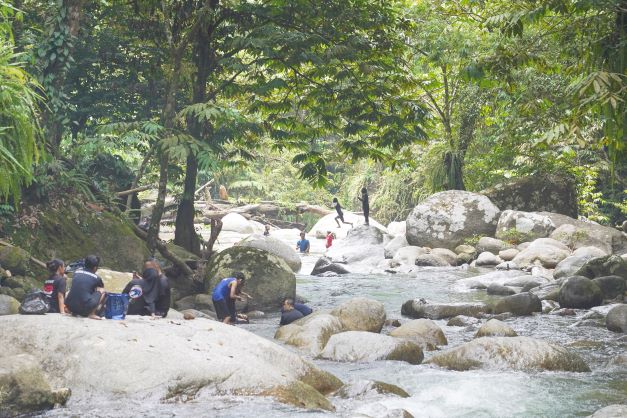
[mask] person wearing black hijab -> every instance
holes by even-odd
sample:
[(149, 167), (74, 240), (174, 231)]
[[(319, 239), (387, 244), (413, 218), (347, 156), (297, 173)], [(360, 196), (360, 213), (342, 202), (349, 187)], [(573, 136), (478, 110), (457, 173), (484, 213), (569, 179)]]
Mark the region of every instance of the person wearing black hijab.
[(142, 277), (136, 276), (127, 284), (122, 293), (128, 294), (130, 300), (127, 315), (139, 315), (154, 316), (156, 312), (156, 303), (159, 298), (161, 283), (158, 270), (151, 268), (143, 270)]

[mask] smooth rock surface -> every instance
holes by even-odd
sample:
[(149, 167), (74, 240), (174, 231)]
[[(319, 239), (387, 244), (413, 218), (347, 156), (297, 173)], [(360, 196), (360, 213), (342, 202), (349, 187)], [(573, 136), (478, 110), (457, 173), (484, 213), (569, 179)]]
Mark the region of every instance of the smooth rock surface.
[(500, 314), (505, 312), (509, 312), (515, 315), (530, 315), (535, 312), (542, 312), (542, 305), (540, 299), (532, 293), (526, 292), (504, 297), (496, 302), (493, 308), (493, 314)]
[(384, 248), (384, 255), (386, 259), (390, 259), (394, 257), (398, 250), (409, 245), (404, 234), (396, 236), (387, 243)]
[(522, 268), (536, 265), (540, 265), (546, 268), (554, 268), (563, 260), (571, 254), (570, 249), (561, 243), (549, 238), (541, 238), (534, 241), (525, 249), (515, 256), (512, 261)]
[(301, 258), (293, 246), (289, 246), (284, 242), (271, 236), (265, 236), (258, 234), (254, 234), (247, 237), (235, 245), (247, 247), (256, 248), (266, 251), (283, 259), (290, 267), (294, 272), (298, 272), (302, 265)]
[(476, 248), (478, 253), (489, 252), (495, 255), (498, 255), (500, 251), (513, 248), (512, 245), (502, 240), (490, 237), (481, 237), (477, 243)]
[(322, 350), (331, 336), (342, 331), (343, 327), (339, 319), (332, 315), (324, 313), (314, 313), (298, 320), (293, 323), (280, 327), (276, 332), (274, 338), (299, 348), (314, 356), (318, 355)]
[(591, 418), (623, 418), (627, 416), (627, 404), (617, 404), (613, 405), (610, 405), (606, 407), (600, 409), (593, 414), (588, 417)]
[(516, 337), (517, 333), (508, 325), (501, 321), (497, 319), (491, 319), (481, 326), (475, 335), (475, 338), (486, 337)]
[(589, 368), (580, 356), (560, 346), (548, 342), (527, 337), (482, 337), (435, 355), (427, 362), (453, 370), (461, 371), (475, 369), (499, 370), (506, 369), (525, 371), (540, 370), (582, 372), (590, 372)]
[(446, 337), (440, 327), (433, 321), (429, 319), (417, 319), (404, 323), (399, 327), (391, 331), (389, 335), (393, 337), (408, 339), (415, 342), (425, 349), (433, 350), (438, 346), (448, 344)]
[(386, 312), (383, 304), (375, 300), (361, 297), (358, 297), (347, 300), (338, 307), (331, 311), (331, 314), (338, 317), (344, 329), (348, 331), (366, 331), (376, 333), (380, 332), (386, 320)]
[(19, 313), (20, 302), (11, 296), (0, 294), (0, 316), (7, 315), (14, 315)]
[(414, 299), (406, 301), (402, 306), (400, 314), (414, 318), (425, 318), (434, 320), (451, 318), (459, 315), (477, 317), (488, 311), (488, 305), (481, 303), (452, 303), (448, 304), (440, 303), (431, 303), (423, 299)]
[(393, 256), (393, 260), (402, 264), (415, 265), (416, 259), (418, 257), (426, 254), (427, 250), (421, 247), (411, 246), (405, 246), (398, 249)]
[(561, 307), (565, 308), (584, 309), (588, 309), (602, 304), (603, 300), (603, 293), (597, 283), (583, 276), (574, 276), (565, 280), (561, 286), (559, 292), (559, 297), (558, 301)]
[(435, 254), (423, 254), (416, 256), (414, 264), (421, 267), (448, 267), (452, 265), (445, 259)]
[(622, 302), (626, 289), (626, 279), (619, 276), (603, 276), (592, 280), (600, 287), (603, 294), (605, 300), (609, 300), (618, 298)]
[(504, 210), (500, 215), (496, 230), (496, 238), (504, 240), (532, 240), (537, 238), (548, 237), (556, 227), (552, 220), (547, 216), (538, 213), (513, 210)]
[(319, 356), (320, 358), (345, 362), (370, 362), (378, 360), (392, 360), (405, 361), (411, 364), (420, 364), (424, 358), (422, 350), (418, 345), (410, 341), (393, 337), (369, 332), (359, 331), (349, 331), (333, 335), (329, 340), (324, 349)]
[(480, 253), (475, 262), (477, 267), (486, 266), (493, 266), (497, 265), (503, 261), (497, 256), (490, 252), (485, 251), (485, 252)]
[(618, 332), (627, 333), (627, 305), (623, 304), (611, 308), (606, 317), (606, 325), (609, 330), (614, 332)]
[(407, 239), (410, 245), (447, 248), (453, 250), (466, 239), (476, 235), (492, 236), (495, 231), (500, 211), (486, 196), (464, 191), (451, 190), (437, 193), (431, 196), (414, 208), (407, 219)]

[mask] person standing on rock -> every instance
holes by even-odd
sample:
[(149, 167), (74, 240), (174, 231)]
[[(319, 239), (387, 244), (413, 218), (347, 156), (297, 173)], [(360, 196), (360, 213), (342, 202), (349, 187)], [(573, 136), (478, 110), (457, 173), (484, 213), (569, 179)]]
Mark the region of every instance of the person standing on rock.
[(309, 254), (310, 248), (310, 242), (305, 237), (305, 233), (303, 230), (300, 234), (300, 238), (302, 238), (297, 242), (296, 247), (296, 249), (300, 251), (300, 253), (302, 253)]
[(365, 220), (365, 225), (369, 226), (369, 199), (367, 190), (364, 186), (361, 190), (361, 197), (357, 197), (362, 203), (362, 207), (363, 213)]
[(70, 291), (66, 300), (66, 304), (73, 315), (78, 315), (95, 319), (102, 319), (96, 313), (102, 309), (106, 296), (104, 285), (101, 278), (95, 274), (100, 264), (100, 258), (95, 255), (88, 255), (85, 259), (83, 270), (76, 271), (73, 276)]
[(214, 288), (212, 294), (212, 300), (218, 320), (219, 320), (226, 324), (229, 324), (237, 322), (235, 303), (236, 300), (244, 300), (240, 295), (245, 282), (245, 275), (241, 272), (234, 272), (232, 277), (222, 279)]
[(265, 225), (264, 231), (263, 234), (265, 236), (269, 236), (270, 234), (270, 227), (269, 225)]
[(66, 281), (65, 270), (65, 266), (64, 262), (58, 259), (54, 259), (46, 262), (46, 267), (51, 275), (44, 281), (43, 291), (49, 301), (49, 313), (66, 313), (65, 304)]
[(344, 220), (344, 217), (341, 205), (336, 197), (334, 197), (333, 200), (333, 205), (336, 209), (337, 215), (335, 218), (335, 220), (338, 226), (338, 228), (341, 228), (340, 222), (340, 219), (342, 223), (351, 225), (353, 228), (353, 224)]

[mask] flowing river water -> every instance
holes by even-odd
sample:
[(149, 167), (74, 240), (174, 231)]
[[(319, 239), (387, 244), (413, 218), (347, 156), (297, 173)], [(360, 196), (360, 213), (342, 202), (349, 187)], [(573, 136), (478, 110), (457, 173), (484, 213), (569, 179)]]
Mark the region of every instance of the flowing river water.
[[(311, 359), (318, 366), (334, 374), (346, 383), (362, 380), (377, 380), (398, 385), (410, 394), (409, 398), (375, 394), (362, 398), (352, 399), (330, 398), (337, 410), (333, 413), (301, 410), (284, 405), (267, 398), (226, 396), (205, 396), (186, 403), (164, 404), (150, 399), (138, 400), (129, 405), (128, 400), (102, 399), (87, 404), (70, 402), (69, 407), (47, 412), (45, 416), (152, 416), (263, 417), (318, 417), (337, 416), (348, 417), (360, 414), (376, 417), (384, 415), (386, 410), (401, 408), (418, 417), (567, 417), (586, 416), (606, 405), (627, 402), (627, 369), (625, 365), (612, 365), (610, 360), (625, 352), (627, 338), (599, 326), (575, 326), (586, 312), (581, 311), (575, 316), (539, 315), (528, 317), (514, 317), (505, 321), (519, 334), (555, 342), (579, 353), (592, 369), (591, 373), (488, 371), (449, 371), (427, 364), (415, 365), (393, 361), (381, 361), (366, 363), (341, 363)], [(323, 278), (304, 275), (297, 275), (297, 293), (315, 309), (332, 309), (351, 297), (362, 296), (378, 300), (384, 304), (389, 318), (401, 318), (400, 309), (403, 302), (411, 298), (420, 297), (436, 302), (484, 301), (488, 297), (481, 291), (461, 292), (454, 286), (457, 279), (479, 274), (478, 270), (465, 270), (457, 268), (426, 268), (415, 275), (346, 275), (339, 277)], [(278, 314), (270, 314), (242, 327), (265, 338), (272, 339), (279, 320)], [(443, 330), (451, 347), (472, 339), (477, 328), (447, 327), (445, 321), (436, 321)], [(306, 256), (302, 271), (310, 271), (317, 257)], [(433, 354), (425, 351), (425, 360)]]

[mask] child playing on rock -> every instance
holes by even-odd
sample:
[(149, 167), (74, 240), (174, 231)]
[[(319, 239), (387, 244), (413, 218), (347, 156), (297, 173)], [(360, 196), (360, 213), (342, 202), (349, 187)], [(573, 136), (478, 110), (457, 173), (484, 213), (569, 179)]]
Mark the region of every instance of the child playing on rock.
[(331, 247), (333, 242), (334, 237), (332, 232), (331, 231), (327, 231), (326, 240), (326, 244), (325, 244), (327, 249)]
[(336, 197), (334, 197), (333, 200), (333, 205), (335, 208), (338, 215), (335, 218), (336, 223), (337, 221), (338, 228), (341, 228), (340, 221), (341, 219), (342, 223), (351, 225), (351, 229), (353, 227), (353, 223), (347, 222), (344, 219), (344, 217), (341, 205)]

